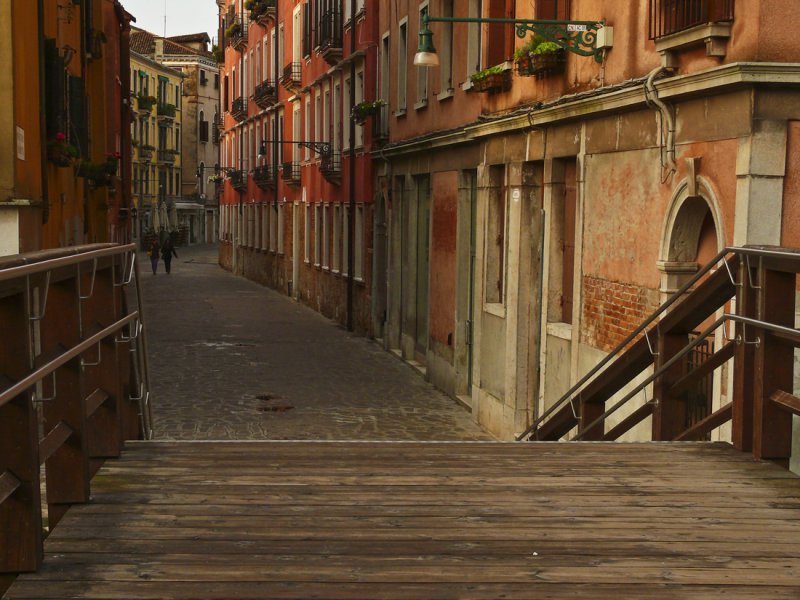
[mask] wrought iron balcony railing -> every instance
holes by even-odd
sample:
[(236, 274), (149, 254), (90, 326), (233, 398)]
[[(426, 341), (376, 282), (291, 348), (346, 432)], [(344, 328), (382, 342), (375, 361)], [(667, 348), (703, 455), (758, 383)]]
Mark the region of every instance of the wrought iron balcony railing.
[(298, 185), (301, 180), (301, 168), (299, 162), (285, 162), (282, 166), (282, 177), (288, 185)]
[(342, 168), (341, 157), (341, 153), (337, 152), (330, 152), (321, 155), (320, 166), (320, 171), (325, 179), (331, 183), (338, 184), (341, 182)]
[(261, 108), (266, 108), (277, 101), (277, 90), (274, 81), (270, 80), (266, 80), (256, 86), (253, 98), (256, 104)]
[(253, 179), (257, 186), (263, 189), (274, 189), (277, 182), (277, 169), (272, 165), (264, 165), (256, 168), (253, 174)]
[(229, 180), (233, 188), (238, 191), (242, 191), (246, 190), (247, 186), (247, 173), (243, 170), (233, 170), (228, 173)]
[(323, 13), (318, 21), (316, 46), (319, 48), (319, 52), (328, 63), (334, 64), (340, 60), (342, 56), (343, 42), (343, 26), (342, 11), (337, 9)]
[(649, 39), (656, 39), (701, 25), (712, 23), (729, 22), (734, 19), (734, 0), (650, 0), (649, 7)]
[(300, 87), (302, 80), (302, 68), (300, 62), (290, 62), (284, 67), (282, 76), (280, 82), (288, 91), (293, 91)]
[(231, 109), (231, 114), (238, 122), (244, 121), (247, 117), (247, 103), (245, 97), (241, 96), (233, 101)]

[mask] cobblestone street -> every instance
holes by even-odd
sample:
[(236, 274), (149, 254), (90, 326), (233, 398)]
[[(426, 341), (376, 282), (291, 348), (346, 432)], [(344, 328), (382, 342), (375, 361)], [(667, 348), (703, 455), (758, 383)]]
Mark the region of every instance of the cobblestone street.
[(178, 248), (179, 258), (172, 261), (172, 274), (167, 277), (160, 262), (158, 276), (152, 276), (147, 256), (139, 254), (149, 346), (155, 434), (158, 439), (478, 440), (492, 439), (473, 422), (467, 410), (437, 390), (412, 369), (370, 340), (352, 335), (319, 314), (267, 288), (228, 273), (218, 266), (216, 246)]

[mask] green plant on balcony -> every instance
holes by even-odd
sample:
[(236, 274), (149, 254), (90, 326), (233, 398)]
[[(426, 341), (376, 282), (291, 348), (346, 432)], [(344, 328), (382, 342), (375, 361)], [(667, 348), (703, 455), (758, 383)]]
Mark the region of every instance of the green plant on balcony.
[(367, 118), (377, 114), (386, 103), (381, 98), (374, 101), (364, 101), (354, 105), (351, 111), (351, 116), (356, 123), (360, 124), (364, 124)]
[(176, 106), (172, 104), (166, 103), (159, 103), (157, 111), (158, 116), (164, 116), (174, 118), (176, 114)]
[(212, 53), (214, 58), (216, 62), (222, 64), (225, 60), (224, 56), (224, 52), (219, 46), (215, 44), (212, 48)]
[(545, 41), (541, 43), (533, 50), (532, 55), (533, 64), (536, 74), (555, 73), (563, 71), (565, 60), (565, 53), (563, 48), (554, 42)]
[(493, 93), (507, 90), (510, 86), (510, 70), (503, 65), (497, 65), (474, 73), (470, 77), (473, 86), (476, 91)]
[(118, 169), (119, 160), (121, 159), (121, 154), (117, 152), (107, 154), (105, 165), (105, 169), (107, 174), (111, 176), (117, 175)]
[(237, 21), (235, 21), (227, 27), (224, 33), (226, 38), (231, 39), (236, 37), (240, 35), (242, 30), (241, 24)]
[(245, 3), (245, 8), (249, 10), (251, 20), (257, 20), (261, 17), (266, 14), (268, 10), (275, 7), (275, 0), (247, 0)]
[(514, 52), (514, 60), (518, 74), (525, 76), (534, 75), (535, 73), (533, 62), (533, 54), (537, 47), (545, 41), (540, 35), (533, 35), (520, 47)]
[(73, 146), (66, 141), (66, 137), (64, 133), (58, 132), (54, 139), (47, 142), (47, 156), (49, 161), (58, 166), (63, 167), (69, 166), (79, 155), (77, 148)]
[(134, 147), (138, 147), (139, 145), (139, 141), (135, 139), (132, 139), (131, 141), (131, 145)]
[(109, 185), (111, 182), (111, 176), (108, 172), (107, 162), (100, 163), (96, 163), (88, 161), (80, 161), (77, 166), (76, 175), (85, 179), (95, 186)]
[(137, 95), (137, 101), (139, 110), (144, 111), (151, 111), (153, 107), (157, 102), (157, 99), (153, 96), (142, 94)]

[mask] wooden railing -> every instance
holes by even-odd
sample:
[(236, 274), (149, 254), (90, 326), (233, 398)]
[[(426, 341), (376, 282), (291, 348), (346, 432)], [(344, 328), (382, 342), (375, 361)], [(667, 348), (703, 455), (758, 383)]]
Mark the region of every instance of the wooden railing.
[(88, 502), (91, 478), (107, 458), (118, 456), (125, 439), (148, 439), (152, 436), (143, 317), (141, 311), (134, 245), (121, 246), (102, 244), (0, 258), (0, 330), (4, 334), (0, 348), (0, 574), (36, 571), (42, 562), (44, 526), (41, 492), (41, 465), (45, 465), (45, 498), (47, 506), (47, 527), (54, 528), (71, 504)]
[[(732, 420), (732, 444), (744, 451), (752, 451), (755, 457), (787, 463), (791, 454), (792, 414), (800, 414), (800, 400), (792, 394), (794, 347), (800, 347), (800, 332), (795, 327), (795, 300), (800, 262), (800, 250), (777, 248), (726, 248), (675, 294), (545, 412), (517, 439), (534, 440), (616, 440), (651, 416), (651, 439), (658, 441), (703, 439), (709, 432)], [(698, 421), (689, 420), (688, 390), (733, 359), (733, 388), (728, 394), (730, 401)], [(699, 364), (692, 364), (687, 357), (721, 329), (724, 343)], [(607, 418), (645, 393), (652, 397), (634, 409), (628, 408), (628, 415), (611, 427)], [(637, 380), (650, 367), (652, 374)], [(696, 328), (705, 322), (707, 326), (698, 333)]]

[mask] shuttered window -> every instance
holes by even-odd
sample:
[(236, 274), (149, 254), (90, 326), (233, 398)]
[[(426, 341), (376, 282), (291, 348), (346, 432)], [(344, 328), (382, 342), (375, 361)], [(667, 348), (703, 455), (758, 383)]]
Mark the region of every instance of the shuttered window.
[(69, 128), (69, 135), (70, 143), (79, 149), (81, 156), (88, 159), (88, 129), (86, 105), (86, 97), (84, 91), (84, 83), (81, 77), (68, 76)]

